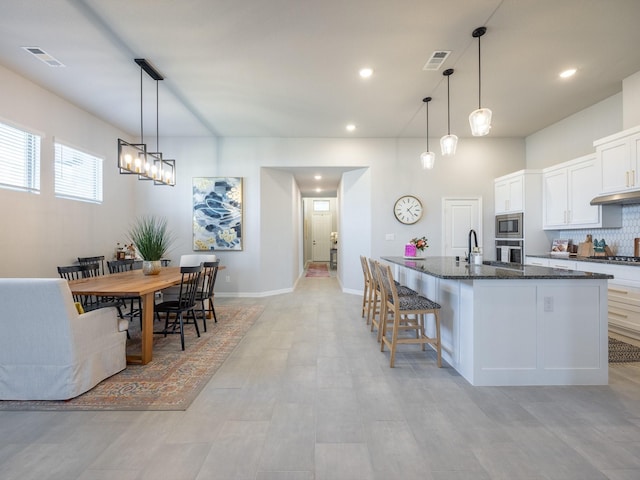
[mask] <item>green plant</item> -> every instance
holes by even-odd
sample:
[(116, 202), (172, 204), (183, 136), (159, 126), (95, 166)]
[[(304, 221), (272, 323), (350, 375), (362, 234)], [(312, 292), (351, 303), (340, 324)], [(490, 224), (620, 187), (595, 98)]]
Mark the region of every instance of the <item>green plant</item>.
[(136, 248), (143, 260), (152, 261), (160, 260), (167, 252), (174, 239), (172, 234), (168, 231), (166, 219), (153, 216), (144, 216), (137, 219), (129, 232), (129, 238)]

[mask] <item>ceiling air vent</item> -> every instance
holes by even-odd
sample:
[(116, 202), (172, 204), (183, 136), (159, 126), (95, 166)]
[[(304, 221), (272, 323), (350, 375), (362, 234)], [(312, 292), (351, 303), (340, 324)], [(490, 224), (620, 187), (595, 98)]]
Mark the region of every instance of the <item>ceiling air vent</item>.
[(450, 55), (451, 51), (434, 51), (423, 68), (423, 70), (433, 71), (439, 69), (449, 55)]
[(64, 67), (65, 65), (38, 47), (22, 47), (23, 49), (31, 54), (48, 65), (52, 67)]

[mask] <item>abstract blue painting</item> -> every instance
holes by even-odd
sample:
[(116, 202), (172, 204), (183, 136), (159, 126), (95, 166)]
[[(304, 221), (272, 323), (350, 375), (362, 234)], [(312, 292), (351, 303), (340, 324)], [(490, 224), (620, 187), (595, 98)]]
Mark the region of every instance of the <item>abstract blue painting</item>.
[(193, 251), (230, 250), (242, 250), (243, 197), (242, 188), (242, 177), (194, 177), (193, 182)]

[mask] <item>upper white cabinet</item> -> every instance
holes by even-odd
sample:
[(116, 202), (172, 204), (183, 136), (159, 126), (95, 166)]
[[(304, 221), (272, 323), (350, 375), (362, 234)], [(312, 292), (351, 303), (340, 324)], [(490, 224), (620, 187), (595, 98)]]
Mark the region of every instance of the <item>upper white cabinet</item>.
[(635, 127), (593, 142), (600, 162), (600, 172), (602, 180), (602, 189), (600, 193), (613, 193), (640, 189), (640, 174), (639, 170), (640, 162), (640, 127)]
[(602, 192), (602, 182), (600, 176), (600, 162), (596, 154), (591, 154), (577, 159), (550, 167), (543, 170), (543, 229), (616, 228), (621, 226), (621, 205), (591, 206), (589, 201)]
[(524, 208), (524, 171), (521, 171), (501, 177), (495, 179), (495, 214), (509, 213), (514, 212), (522, 212)]

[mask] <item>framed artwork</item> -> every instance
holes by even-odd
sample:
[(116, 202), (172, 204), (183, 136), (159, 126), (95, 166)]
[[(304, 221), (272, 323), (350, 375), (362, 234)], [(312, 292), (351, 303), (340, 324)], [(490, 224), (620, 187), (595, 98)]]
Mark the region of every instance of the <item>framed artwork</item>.
[(230, 250), (243, 250), (243, 245), (243, 190), (243, 177), (193, 177), (193, 251)]

